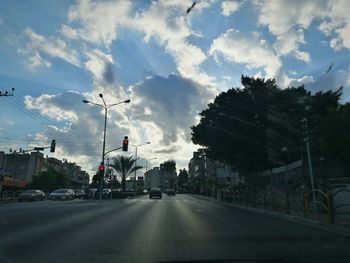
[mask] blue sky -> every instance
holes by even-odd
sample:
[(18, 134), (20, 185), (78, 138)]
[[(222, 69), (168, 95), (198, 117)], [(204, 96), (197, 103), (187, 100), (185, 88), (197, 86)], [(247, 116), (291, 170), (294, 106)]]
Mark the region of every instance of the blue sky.
[[(276, 79), (281, 88), (303, 84), (313, 92), (344, 87), (343, 102), (350, 101), (350, 74), (349, 70), (350, 46), (350, 17), (347, 0), (328, 1), (316, 0), (290, 1), (286, 0), (274, 1), (260, 0), (224, 1), (206, 0), (198, 1), (194, 9), (186, 16), (186, 9), (192, 4), (192, 0), (128, 1), (124, 0), (108, 1), (11, 1), (0, 1), (0, 91), (15, 89), (15, 96), (5, 98), (1, 96), (0, 127), (0, 150), (16, 149), (47, 144), (52, 139), (57, 139), (57, 152), (50, 155), (60, 159), (64, 158), (76, 162), (91, 173), (96, 169), (100, 159), (103, 119), (103, 112), (95, 106), (82, 104), (82, 98), (100, 103), (99, 92), (103, 93), (108, 104), (131, 98), (132, 103), (111, 108), (108, 114), (107, 149), (118, 147), (125, 135), (129, 136), (131, 145), (151, 141), (150, 145), (140, 147), (138, 152), (141, 157), (148, 159), (157, 158), (151, 162), (153, 166), (168, 159), (175, 159), (179, 168), (185, 168), (197, 146), (190, 143), (190, 127), (198, 121), (198, 113), (220, 92), (232, 87), (239, 87), (242, 74)], [(332, 62), (333, 66), (330, 72), (325, 73)], [(130, 155), (135, 151), (130, 146)]]

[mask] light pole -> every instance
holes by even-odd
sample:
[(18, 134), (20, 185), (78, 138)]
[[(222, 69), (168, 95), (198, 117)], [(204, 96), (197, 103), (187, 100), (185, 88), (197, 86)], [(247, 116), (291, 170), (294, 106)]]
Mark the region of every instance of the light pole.
[[(114, 106), (124, 103), (129, 103), (130, 101), (130, 99), (116, 103), (111, 104), (107, 105), (103, 97), (103, 94), (101, 93), (100, 92), (99, 97), (102, 99), (103, 103), (104, 104), (100, 104), (92, 102), (87, 100), (83, 100), (83, 103), (96, 105), (97, 106), (104, 108), (104, 130), (103, 141), (102, 154), (102, 158), (101, 165), (104, 165), (105, 151), (105, 145), (106, 133), (107, 117), (108, 109)], [(102, 200), (102, 194), (103, 182), (103, 178), (101, 178), (100, 183), (100, 200)]]
[(310, 141), (308, 126), (307, 119), (306, 117), (301, 120), (303, 131), (304, 138), (303, 138), (306, 145), (307, 156), (308, 162), (309, 171), (311, 186), (312, 190), (313, 206), (315, 210), (316, 211), (317, 211), (317, 207), (314, 181), (313, 169), (312, 165), (312, 161), (311, 157), (309, 139)]
[[(145, 142), (147, 143), (139, 144), (140, 145), (135, 145), (129, 144), (130, 146), (134, 146), (135, 148), (135, 168), (137, 165), (137, 151), (138, 147), (143, 146), (151, 143), (149, 142)], [(136, 171), (135, 169), (134, 176), (135, 177), (134, 180), (135, 178), (134, 184), (134, 188), (136, 191)]]

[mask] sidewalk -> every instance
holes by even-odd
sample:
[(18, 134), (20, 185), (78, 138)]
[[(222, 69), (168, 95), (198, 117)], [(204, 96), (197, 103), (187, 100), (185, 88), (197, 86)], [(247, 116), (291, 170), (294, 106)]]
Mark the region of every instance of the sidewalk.
[(287, 220), (292, 222), (299, 223), (312, 227), (315, 227), (324, 230), (328, 231), (335, 232), (342, 235), (350, 235), (350, 215), (335, 215), (335, 224), (329, 223), (328, 215), (319, 213), (310, 212), (309, 217), (305, 217), (304, 213), (300, 211), (292, 211), (288, 214), (282, 211), (275, 211), (267, 209), (259, 208), (247, 205), (246, 207), (243, 202), (241, 206), (239, 203), (231, 202), (221, 202), (220, 198), (215, 199), (214, 197), (210, 197), (201, 195), (190, 195), (196, 198), (223, 205), (225, 205), (237, 208), (271, 216), (277, 218)]

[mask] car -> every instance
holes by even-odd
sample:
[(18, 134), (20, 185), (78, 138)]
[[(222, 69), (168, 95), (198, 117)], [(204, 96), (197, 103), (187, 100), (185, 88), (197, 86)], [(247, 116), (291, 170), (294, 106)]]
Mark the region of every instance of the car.
[[(112, 190), (108, 188), (104, 188), (103, 190), (102, 188), (102, 197), (103, 199), (110, 198), (112, 193)], [(99, 199), (100, 197), (100, 191), (98, 188), (94, 195), (94, 199)]]
[(52, 200), (71, 200), (75, 198), (75, 194), (73, 190), (71, 189), (59, 189), (54, 191), (49, 195), (49, 199)]
[(83, 196), (83, 199), (86, 200), (94, 199), (95, 193), (96, 193), (98, 189), (96, 188), (89, 188), (85, 189)]
[(19, 202), (24, 201), (41, 201), (45, 199), (45, 193), (43, 191), (36, 189), (32, 189), (30, 190), (26, 190), (19, 195), (18, 200)]
[(149, 198), (152, 199), (154, 197), (159, 197), (161, 200), (162, 196), (162, 193), (160, 189), (161, 188), (152, 188), (150, 192), (149, 193)]
[(79, 198), (79, 199), (83, 198), (84, 192), (84, 190), (80, 189), (76, 189), (74, 190), (75, 194), (75, 198)]
[(175, 196), (175, 190), (173, 189), (167, 189), (166, 194), (167, 192), (167, 196), (171, 196), (169, 195)]

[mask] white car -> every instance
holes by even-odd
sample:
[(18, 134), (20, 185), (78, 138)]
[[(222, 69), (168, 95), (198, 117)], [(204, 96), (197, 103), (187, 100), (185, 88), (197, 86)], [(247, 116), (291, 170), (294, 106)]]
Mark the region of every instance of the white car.
[(57, 190), (56, 190), (49, 195), (49, 199), (52, 200), (70, 200), (75, 198), (75, 192), (71, 189), (59, 189)]

